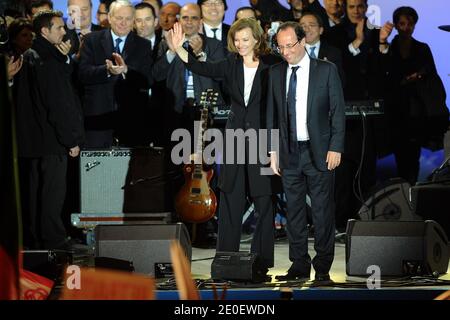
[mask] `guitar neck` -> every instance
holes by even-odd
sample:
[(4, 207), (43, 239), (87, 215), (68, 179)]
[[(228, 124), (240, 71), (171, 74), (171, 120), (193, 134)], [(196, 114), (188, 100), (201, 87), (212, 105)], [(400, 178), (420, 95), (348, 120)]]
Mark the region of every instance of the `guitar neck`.
[(200, 126), (198, 134), (196, 148), (196, 152), (197, 154), (202, 155), (205, 146), (205, 142), (203, 138), (205, 132), (207, 128), (208, 118), (208, 108), (204, 107), (201, 111)]
[[(201, 162), (203, 162), (203, 151), (205, 146), (205, 142), (203, 139), (204, 134), (207, 128), (208, 123), (208, 119), (209, 107), (215, 105), (217, 100), (217, 94), (212, 89), (208, 89), (208, 90), (202, 93), (202, 97), (200, 105), (202, 106), (200, 120), (200, 127), (198, 132), (196, 148), (196, 154), (200, 155)], [(196, 167), (201, 166), (199, 163)]]

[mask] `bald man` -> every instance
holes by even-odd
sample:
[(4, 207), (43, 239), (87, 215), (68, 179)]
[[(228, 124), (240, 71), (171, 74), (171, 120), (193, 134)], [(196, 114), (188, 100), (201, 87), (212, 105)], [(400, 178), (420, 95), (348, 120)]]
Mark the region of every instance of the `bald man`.
[(180, 9), (181, 9), (180, 5), (174, 2), (169, 2), (163, 6), (160, 11), (159, 18), (159, 24), (163, 31), (169, 31), (178, 20), (178, 14), (180, 13)]

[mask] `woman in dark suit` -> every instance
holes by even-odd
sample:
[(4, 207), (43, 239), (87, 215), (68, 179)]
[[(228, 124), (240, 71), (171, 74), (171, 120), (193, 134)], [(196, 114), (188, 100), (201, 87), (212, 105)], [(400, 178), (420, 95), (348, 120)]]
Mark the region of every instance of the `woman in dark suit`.
[(448, 119), (448, 112), (445, 106), (445, 90), (438, 75), (432, 54), (428, 45), (413, 38), (413, 34), (418, 18), (417, 12), (412, 7), (400, 7), (394, 11), (393, 22), (399, 34), (393, 39), (389, 52), (390, 61), (389, 74), (388, 96), (389, 107), (387, 113), (393, 138), (392, 143), (397, 165), (398, 175), (413, 185), (417, 182), (420, 165), (421, 148), (426, 142), (427, 136), (431, 136), (440, 131), (442, 142), (442, 135), (446, 128)]
[[(226, 125), (226, 129), (236, 130), (241, 129), (245, 131), (249, 129), (259, 130), (265, 128), (266, 101), (268, 66), (279, 61), (275, 56), (268, 54), (263, 31), (258, 22), (251, 18), (245, 18), (235, 22), (231, 27), (228, 36), (228, 49), (233, 53), (226, 59), (213, 63), (199, 62), (187, 53), (182, 46), (184, 39), (180, 26), (175, 25), (169, 36), (177, 53), (187, 66), (193, 72), (203, 76), (221, 78), (231, 99), (231, 111)], [(242, 224), (242, 217), (245, 210), (247, 195), (252, 198), (258, 215), (258, 219), (251, 246), (251, 251), (259, 255), (261, 263), (261, 272), (266, 275), (267, 269), (274, 266), (274, 231), (273, 176), (261, 175), (262, 165), (259, 161), (255, 164), (250, 164), (249, 157), (255, 156), (249, 152), (250, 147), (247, 138), (244, 146), (240, 149), (245, 151), (245, 164), (237, 164), (236, 160), (240, 155), (236, 153), (236, 145), (234, 149), (235, 153), (233, 163), (225, 163), (222, 167), (219, 179), (220, 196), (217, 251), (239, 252), (239, 248)], [(222, 159), (227, 159), (225, 154)], [(225, 140), (225, 151), (227, 143)]]

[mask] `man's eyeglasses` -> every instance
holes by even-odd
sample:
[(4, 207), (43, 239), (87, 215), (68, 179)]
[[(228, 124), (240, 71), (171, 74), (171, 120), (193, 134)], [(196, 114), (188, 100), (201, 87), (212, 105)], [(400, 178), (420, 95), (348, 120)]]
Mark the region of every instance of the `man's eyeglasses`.
[(280, 53), (284, 50), (287, 49), (289, 50), (296, 46), (300, 41), (299, 39), (298, 41), (293, 44), (288, 44), (285, 46), (277, 46), (276, 49), (277, 52)]

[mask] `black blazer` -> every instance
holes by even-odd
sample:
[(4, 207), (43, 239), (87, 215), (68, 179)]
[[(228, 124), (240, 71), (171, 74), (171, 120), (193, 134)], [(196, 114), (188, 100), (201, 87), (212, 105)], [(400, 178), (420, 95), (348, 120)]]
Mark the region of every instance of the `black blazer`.
[[(337, 70), (334, 64), (318, 59), (311, 59), (310, 66), (307, 108), (307, 125), (314, 161), (318, 169), (322, 171), (327, 171), (326, 157), (328, 151), (333, 151), (343, 153), (344, 149), (345, 121), (345, 105), (341, 83)], [(292, 168), (298, 166), (298, 150), (289, 151), (288, 112), (286, 97), (286, 78), (288, 65), (285, 61), (270, 68), (269, 77), (267, 111), (268, 129), (279, 129), (279, 154), (280, 168)]]
[[(169, 105), (172, 105), (174, 109), (177, 113), (182, 113), (185, 102), (185, 73), (186, 69), (185, 65), (177, 55), (168, 68), (166, 83), (168, 94), (166, 98)], [(217, 92), (221, 93), (219, 81), (212, 79), (209, 75), (205, 76), (199, 74), (194, 71), (193, 75), (195, 99), (198, 104), (200, 102), (201, 94), (204, 90), (212, 88)], [(225, 58), (224, 52), (220, 41), (211, 38), (203, 37), (203, 51), (206, 53), (208, 62), (218, 61)], [(163, 53), (157, 63), (158, 65), (167, 61)], [(161, 42), (162, 52), (167, 52), (167, 43)], [(222, 99), (218, 103), (222, 103)]]
[[(410, 56), (403, 60), (400, 50), (398, 34), (393, 40), (388, 54), (389, 60), (387, 66), (387, 82), (386, 107), (385, 114), (388, 119), (393, 133), (400, 137), (399, 144), (404, 136), (416, 137), (422, 141), (424, 146), (433, 146), (426, 141), (428, 137), (431, 142), (438, 140), (437, 146), (441, 146), (443, 134), (447, 131), (449, 114), (446, 104), (446, 94), (445, 89), (437, 71), (431, 50), (427, 44), (413, 39), (410, 50)], [(416, 72), (420, 74), (420, 78), (413, 82), (406, 81), (406, 77)]]
[(155, 43), (153, 47), (152, 45), (152, 55), (153, 61), (155, 61), (157, 60), (159, 56), (158, 55), (158, 49), (161, 42), (163, 38), (161, 29), (159, 29), (155, 31)]
[[(226, 24), (227, 23), (222, 23), (222, 38), (221, 42), (222, 44), (224, 49), (227, 50), (228, 45), (227, 40), (228, 33), (230, 29), (230, 25)], [(203, 27), (203, 34), (207, 34), (205, 32), (204, 24)]]
[(17, 108), (17, 130), (19, 155), (25, 157), (38, 157), (46, 155), (67, 155), (70, 148), (82, 145), (84, 138), (83, 121), (80, 103), (75, 93), (71, 80), (72, 66), (67, 63), (67, 56), (63, 55), (48, 41), (39, 35), (34, 41), (32, 48), (25, 52), (23, 66), (19, 73), (15, 76), (14, 91)]
[(343, 69), (345, 73), (345, 84), (344, 92), (346, 100), (358, 100), (382, 98), (384, 94), (383, 79), (384, 75), (382, 66), (386, 57), (379, 50), (379, 29), (369, 29), (366, 22), (364, 29), (365, 40), (359, 49), (361, 53), (355, 56), (350, 52), (348, 46), (356, 37), (356, 25), (351, 23), (348, 19), (344, 18), (343, 22), (330, 29), (324, 38), (331, 45), (339, 49), (342, 53), (343, 65)]
[[(80, 47), (80, 41), (75, 29), (68, 29), (66, 26), (66, 34), (64, 37), (64, 41), (65, 41), (69, 39), (71, 42), (71, 48), (69, 52), (69, 56), (75, 54), (79, 51)], [(101, 26), (95, 24), (91, 24), (91, 32), (99, 31), (103, 29)]]
[(342, 82), (342, 86), (345, 87), (345, 74), (343, 69), (342, 60), (342, 52), (338, 49), (337, 48), (330, 45), (325, 41), (321, 41), (320, 46), (319, 55), (318, 53), (318, 58), (324, 60), (329, 61), (335, 64)]
[[(105, 59), (112, 59), (113, 43), (110, 28), (101, 31), (88, 34), (85, 39), (81, 54), (79, 65), (79, 79), (84, 86), (83, 107), (87, 130), (92, 130), (98, 132), (104, 130), (116, 130), (119, 140), (123, 140), (128, 143), (132, 136), (138, 138), (142, 124), (142, 108), (148, 105), (148, 90), (153, 82), (152, 69), (153, 61), (151, 57), (152, 52), (150, 42), (131, 32), (127, 37), (122, 54), (129, 71), (124, 79), (121, 75), (115, 76), (109, 76), (106, 70)], [(112, 136), (100, 138), (96, 141), (88, 141), (91, 147), (110, 147), (112, 142)]]
[[(226, 129), (243, 129), (244, 131), (248, 129), (253, 129), (257, 130), (266, 128), (266, 99), (268, 75), (268, 69), (270, 65), (279, 62), (278, 58), (270, 55), (261, 57), (260, 62), (254, 80), (249, 101), (247, 106), (245, 106), (244, 97), (244, 70), (242, 58), (235, 55), (230, 55), (225, 59), (215, 63), (202, 63), (195, 60), (190, 55), (188, 66), (193, 72), (207, 76), (213, 77), (224, 78), (224, 84), (230, 96), (231, 102), (231, 111), (226, 125)], [(262, 176), (260, 170), (263, 166), (258, 160), (258, 164), (247, 164), (247, 170), (249, 187), (251, 196), (269, 195), (273, 193), (274, 180), (269, 176)], [(228, 164), (230, 165), (223, 165), (219, 179), (219, 186), (223, 192), (229, 192), (233, 189), (238, 171), (238, 165)], [(226, 141), (223, 142), (226, 150)], [(226, 159), (226, 154), (223, 155), (224, 159)]]

